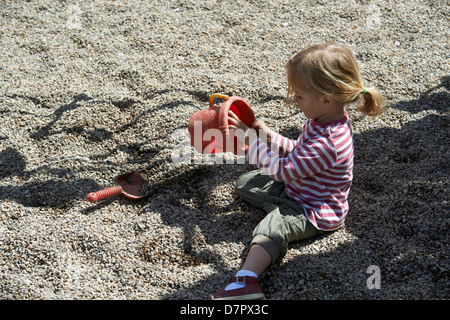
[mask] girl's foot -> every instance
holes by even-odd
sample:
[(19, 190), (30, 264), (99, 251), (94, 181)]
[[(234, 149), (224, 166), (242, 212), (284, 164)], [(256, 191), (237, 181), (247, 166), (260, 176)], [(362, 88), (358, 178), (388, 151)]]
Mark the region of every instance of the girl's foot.
[[(263, 299), (264, 295), (262, 291), (257, 278), (250, 276), (232, 276), (222, 288), (210, 297), (214, 300), (254, 300)], [(226, 290), (227, 286), (234, 283), (239, 285), (237, 289)]]

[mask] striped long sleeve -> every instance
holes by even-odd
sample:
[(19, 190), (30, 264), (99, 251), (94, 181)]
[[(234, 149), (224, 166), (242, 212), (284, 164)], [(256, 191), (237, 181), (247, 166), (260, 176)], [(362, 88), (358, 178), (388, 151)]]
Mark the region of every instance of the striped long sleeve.
[[(347, 197), (351, 186), (353, 163), (353, 143), (352, 134), (348, 118), (345, 118), (328, 123), (318, 123), (311, 119), (307, 121), (298, 139), (293, 141), (278, 134), (273, 134), (270, 148), (262, 139), (257, 139), (251, 143), (247, 154), (249, 162), (256, 165), (264, 172), (276, 180), (285, 182), (285, 192), (304, 207), (308, 218), (314, 226), (321, 230), (334, 230), (343, 225), (348, 209)], [(278, 152), (280, 148), (288, 152), (283, 155)]]

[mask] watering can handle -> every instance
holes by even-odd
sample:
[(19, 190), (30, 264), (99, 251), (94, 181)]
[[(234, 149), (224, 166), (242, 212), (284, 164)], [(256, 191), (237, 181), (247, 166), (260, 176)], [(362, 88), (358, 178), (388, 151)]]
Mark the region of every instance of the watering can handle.
[(211, 95), (211, 96), (209, 100), (209, 107), (212, 108), (213, 106), (214, 98), (221, 98), (225, 100), (228, 100), (229, 98), (229, 96), (222, 94), (215, 94)]

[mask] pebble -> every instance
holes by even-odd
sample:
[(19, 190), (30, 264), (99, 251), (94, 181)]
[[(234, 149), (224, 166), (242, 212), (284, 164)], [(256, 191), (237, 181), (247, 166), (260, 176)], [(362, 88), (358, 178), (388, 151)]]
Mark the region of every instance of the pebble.
[[(353, 185), (350, 194), (350, 212), (344, 228), (316, 239), (292, 243), (283, 261), (262, 275), (261, 280), (267, 299), (448, 299), (449, 242), (448, 233), (448, 149), (448, 47), (446, 30), (448, 11), (442, 3), (413, 0), (357, 5), (355, 1), (307, 2), (299, 9), (297, 1), (234, 1), (217, 4), (215, 0), (195, 1), (134, 2), (78, 1), (69, 13), (66, 2), (38, 0), (19, 8), (15, 1), (2, 4), (0, 78), (0, 299), (205, 299), (241, 266), (253, 229), (265, 214), (234, 194), (234, 181), (253, 166), (241, 164), (194, 163), (194, 154), (186, 135), (174, 134), (185, 130), (191, 113), (208, 107), (208, 97), (215, 92), (247, 98), (257, 117), (290, 138), (297, 138), (305, 118), (297, 110), (284, 106), (286, 82), (283, 65), (299, 49), (325, 40), (348, 43), (360, 63), (365, 85), (378, 87), (385, 97), (384, 115), (374, 119), (359, 114), (354, 107), (349, 107), (356, 147)], [(133, 170), (142, 174), (153, 191), (150, 197), (134, 202), (119, 195), (91, 205), (85, 195), (112, 185), (116, 175)], [(381, 289), (368, 289), (369, 268), (372, 264), (380, 268)], [(172, 150), (183, 143), (189, 155), (185, 164), (172, 162)], [(224, 160), (234, 161), (229, 154)]]

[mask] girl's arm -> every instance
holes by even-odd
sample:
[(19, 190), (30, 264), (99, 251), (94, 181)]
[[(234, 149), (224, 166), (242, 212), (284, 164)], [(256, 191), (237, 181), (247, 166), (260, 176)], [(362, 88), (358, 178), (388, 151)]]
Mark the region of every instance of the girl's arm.
[(274, 150), (278, 149), (278, 153), (282, 156), (286, 156), (295, 146), (295, 141), (287, 138), (273, 131), (266, 125), (260, 120), (256, 120), (251, 124), (251, 128), (247, 127), (232, 111), (229, 111), (229, 121), (233, 124), (229, 125), (229, 129), (240, 129), (244, 132), (246, 137), (245, 141), (241, 141), (249, 146), (249, 129), (253, 129), (256, 130), (257, 136), (266, 144)]
[(269, 133), (272, 140), (272, 148), (264, 140), (257, 136), (254, 128), (248, 128), (235, 114), (230, 111), (229, 115), (229, 119), (232, 124), (228, 126), (231, 129), (238, 129), (242, 130), (244, 134), (236, 135), (239, 140), (250, 147), (247, 154), (249, 162), (256, 165), (265, 173), (271, 176), (276, 180), (283, 181), (297, 180), (309, 176), (315, 175), (335, 165), (337, 160), (336, 151), (334, 147), (326, 138), (310, 139), (304, 144), (300, 146), (292, 146), (291, 152), (283, 156), (273, 148), (273, 140), (277, 139), (277, 135), (282, 138), (287, 139), (271, 131)]

